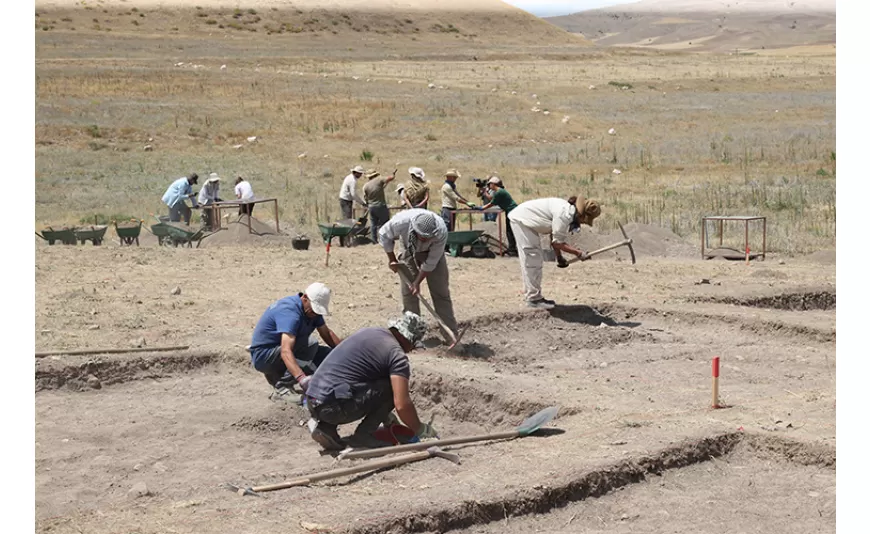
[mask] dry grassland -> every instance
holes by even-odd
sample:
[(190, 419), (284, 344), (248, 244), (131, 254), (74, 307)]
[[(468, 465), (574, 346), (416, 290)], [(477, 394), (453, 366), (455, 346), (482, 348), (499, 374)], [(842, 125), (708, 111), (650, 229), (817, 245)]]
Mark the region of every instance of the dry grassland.
[(170, 181), (192, 171), (250, 178), (258, 196), (279, 198), (282, 222), (300, 230), (338, 217), (337, 191), (349, 168), (358, 163), (384, 171), (420, 165), (436, 185), (447, 168), (461, 171), (460, 191), (472, 195), (471, 178), (499, 174), (517, 201), (579, 192), (602, 201), (602, 228), (614, 228), (616, 221), (660, 224), (694, 240), (703, 214), (766, 214), (770, 248), (786, 254), (834, 247), (835, 240), (835, 56), (742, 56), (599, 49), (540, 21), (519, 19), (503, 13), (369, 13), (267, 8), (135, 8), (132, 2), (110, 7), (37, 8), (36, 24), (36, 226), (92, 220), (94, 215), (147, 217), (164, 211), (159, 199)]

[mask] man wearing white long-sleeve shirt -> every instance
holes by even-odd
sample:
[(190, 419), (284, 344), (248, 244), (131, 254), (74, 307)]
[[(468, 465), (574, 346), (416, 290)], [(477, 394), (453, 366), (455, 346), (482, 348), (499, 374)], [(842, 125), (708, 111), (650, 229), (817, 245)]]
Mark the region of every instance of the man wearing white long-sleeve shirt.
[[(447, 327), (455, 333), (457, 329), (449, 287), (449, 275), (445, 252), (447, 237), (447, 228), (442, 219), (426, 209), (413, 208), (398, 213), (382, 226), (379, 232), (379, 242), (387, 254), (390, 269), (399, 273), (400, 262), (407, 266), (406, 273), (411, 273), (410, 287), (403, 281), (401, 285), (404, 310), (420, 315), (419, 295), (421, 282), (426, 279), (435, 310)], [(404, 249), (398, 259), (395, 253), (396, 240), (401, 240)]]
[(351, 174), (345, 177), (341, 187), (339, 196), (342, 219), (353, 219), (353, 203), (355, 202), (361, 206), (366, 208), (366, 204), (356, 191), (356, 181), (364, 174), (364, 169), (358, 165), (351, 170)]
[(571, 196), (567, 201), (559, 198), (546, 198), (533, 200), (522, 203), (511, 211), (508, 217), (515, 236), (522, 273), (526, 302), (529, 307), (547, 309), (553, 308), (556, 302), (544, 298), (542, 292), (543, 251), (540, 237), (550, 234), (551, 238), (551, 245), (555, 253), (559, 267), (567, 267), (568, 263), (562, 256), (562, 252), (569, 252), (585, 261), (585, 254), (567, 243), (569, 232), (577, 230), (582, 222), (592, 227), (594, 219), (600, 215), (601, 211), (597, 202)]

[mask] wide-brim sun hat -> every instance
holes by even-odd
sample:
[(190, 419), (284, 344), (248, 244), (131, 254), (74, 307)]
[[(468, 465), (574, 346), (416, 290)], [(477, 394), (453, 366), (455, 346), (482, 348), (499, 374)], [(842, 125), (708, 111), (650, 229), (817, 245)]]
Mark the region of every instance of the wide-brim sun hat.
[(370, 179), (372, 179), (380, 175), (379, 171), (374, 170), (370, 170), (365, 173), (365, 178)]
[(425, 178), (425, 174), (423, 170), (421, 168), (417, 167), (410, 167), (408, 171), (410, 175), (414, 176), (422, 180), (423, 179)]
[(351, 169), (351, 172), (361, 174), (363, 174), (365, 171), (363, 167), (359, 165), (358, 165)]
[(460, 178), (461, 174), (457, 171), (454, 169), (450, 169), (445, 173), (445, 177), (451, 177)]
[(313, 311), (319, 315), (324, 316), (330, 316), (329, 309), (328, 310), (331, 296), (331, 291), (325, 284), (318, 282), (316, 282), (309, 285), (306, 289), (304, 293), (308, 298), (311, 304)]
[(207, 182), (211, 183), (220, 182), (221, 179), (217, 173), (210, 173), (209, 178), (208, 177)]

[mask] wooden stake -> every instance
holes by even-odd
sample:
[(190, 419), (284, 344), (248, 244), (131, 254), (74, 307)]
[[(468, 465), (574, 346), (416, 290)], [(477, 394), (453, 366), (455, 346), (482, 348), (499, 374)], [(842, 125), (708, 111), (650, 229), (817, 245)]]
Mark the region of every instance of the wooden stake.
[(719, 367), (720, 359), (718, 356), (713, 358), (712, 365), (712, 408), (715, 409), (720, 408), (719, 401)]

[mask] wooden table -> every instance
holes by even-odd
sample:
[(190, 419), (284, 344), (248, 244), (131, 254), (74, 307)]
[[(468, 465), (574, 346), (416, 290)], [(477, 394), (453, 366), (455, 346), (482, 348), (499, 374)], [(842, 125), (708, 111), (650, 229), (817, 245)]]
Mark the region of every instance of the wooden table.
[(709, 256), (705, 253), (705, 249), (707, 238), (706, 225), (707, 221), (718, 221), (719, 246), (723, 247), (723, 226), (725, 221), (735, 221), (744, 223), (744, 252), (748, 261), (750, 256), (749, 247), (749, 221), (762, 220), (762, 247), (761, 254), (762, 260), (766, 259), (766, 217), (762, 216), (705, 216), (702, 218), (701, 249), (702, 259), (708, 259), (713, 256)]
[[(499, 255), (503, 257), (504, 251), (503, 236), (503, 222), (502, 222), (504, 211), (500, 208), (495, 207), (484, 210), (466, 208), (451, 210), (451, 226), (455, 227), (455, 219), (458, 214), (467, 213), (472, 215), (475, 214), (488, 214), (493, 213), (497, 214), (498, 229)], [(469, 216), (469, 230), (473, 230), (473, 217)]]
[[(229, 208), (233, 208), (237, 209), (241, 206), (254, 205), (260, 203), (272, 202), (274, 209), (276, 233), (280, 233), (278, 211), (278, 204), (276, 198), (268, 198), (264, 199), (223, 201), (201, 207), (204, 209), (208, 209), (212, 210), (212, 231), (218, 231), (222, 229), (221, 215), (221, 210)], [(251, 222), (251, 216), (249, 216), (247, 225), (250, 233), (252, 233)]]

